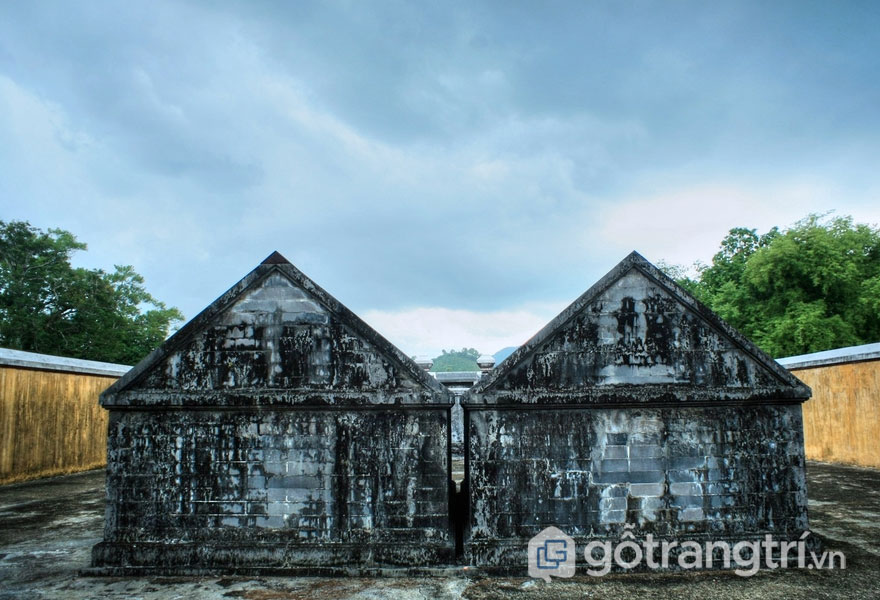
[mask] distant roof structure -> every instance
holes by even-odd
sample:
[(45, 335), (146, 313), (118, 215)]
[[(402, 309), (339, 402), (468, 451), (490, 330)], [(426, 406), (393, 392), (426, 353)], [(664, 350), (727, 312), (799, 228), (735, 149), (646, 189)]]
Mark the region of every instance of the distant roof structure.
[(880, 359), (880, 343), (873, 343), (863, 345), (847, 347), (812, 353), (776, 359), (778, 363), (789, 369), (794, 369), (815, 367), (846, 363), (874, 360)]
[(0, 365), (41, 370), (120, 377), (128, 372), (132, 367), (127, 365), (49, 355), (10, 349), (0, 348)]
[(496, 364), (496, 360), (494, 356), (490, 354), (483, 354), (478, 357), (476, 361), (478, 365), (481, 369), (491, 369)]
[(621, 404), (659, 404), (784, 401), (801, 402), (810, 397), (812, 390), (638, 253), (633, 252), (473, 387), (468, 396), (466, 404), (529, 404), (544, 405), (585, 404), (615, 406)]
[(482, 375), (480, 371), (455, 371), (451, 372), (434, 372), (432, 374), (437, 380), (445, 385), (466, 384), (471, 385), (480, 379)]

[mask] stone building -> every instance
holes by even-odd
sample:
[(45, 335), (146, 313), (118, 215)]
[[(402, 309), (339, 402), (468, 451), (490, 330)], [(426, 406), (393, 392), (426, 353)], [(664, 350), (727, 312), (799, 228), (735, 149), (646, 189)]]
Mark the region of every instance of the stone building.
[(100, 396), (109, 414), (107, 501), (104, 541), (93, 548), (93, 567), (126, 572), (309, 570), (322, 573), (335, 568), (449, 563), (454, 560), (455, 542), (450, 515), (450, 393), (418, 366), (276, 252)]
[(470, 564), (499, 569), (523, 569), (528, 540), (547, 526), (557, 526), (580, 545), (596, 539), (620, 539), (624, 532), (678, 540), (755, 540), (772, 533), (777, 539), (797, 539), (807, 528), (804, 452), (801, 407), (811, 390), (640, 256), (634, 252), (577, 300), (464, 396), (467, 508), (464, 536), (464, 559)]
[(450, 415), (454, 394), (280, 256), (276, 252), (100, 396), (109, 416), (105, 539), (92, 550), (96, 572), (159, 573), (213, 571), (338, 573), (389, 566), (412, 567), (454, 564), (458, 559), (491, 570), (524, 570), (529, 538), (553, 525), (581, 545), (599, 539), (620, 540), (624, 533), (672, 540), (755, 540), (772, 533), (778, 541), (797, 539), (807, 529), (802, 404), (811, 390), (634, 252), (497, 368), (467, 382), (475, 385), (463, 393), (465, 473), (460, 492), (452, 482)]

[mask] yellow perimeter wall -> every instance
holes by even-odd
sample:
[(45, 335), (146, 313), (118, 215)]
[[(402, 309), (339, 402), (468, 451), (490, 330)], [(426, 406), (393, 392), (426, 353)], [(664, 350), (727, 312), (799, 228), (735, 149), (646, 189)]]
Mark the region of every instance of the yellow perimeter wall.
[[(0, 366), (0, 484), (97, 468), (106, 465), (107, 412), (98, 403), (98, 395), (118, 377)], [(811, 460), (844, 463), (880, 468), (880, 360), (791, 370), (794, 374), (813, 389), (813, 397), (803, 405), (806, 458)]]
[(0, 484), (97, 468), (105, 465), (108, 413), (99, 405), (98, 395), (118, 378), (117, 377), (0, 366)]
[(799, 369), (791, 369), (792, 373), (813, 389), (813, 397), (803, 405), (803, 412), (806, 458), (819, 461), (845, 463), (880, 468), (880, 361), (875, 360)]

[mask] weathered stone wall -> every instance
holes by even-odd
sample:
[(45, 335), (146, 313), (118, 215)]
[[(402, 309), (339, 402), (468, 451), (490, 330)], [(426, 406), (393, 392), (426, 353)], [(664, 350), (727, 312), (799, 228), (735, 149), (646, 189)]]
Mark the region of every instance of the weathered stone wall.
[(594, 404), (609, 401), (636, 404), (655, 401), (683, 401), (716, 403), (733, 399), (772, 400), (798, 393), (798, 388), (787, 383), (782, 387), (781, 366), (771, 370), (751, 352), (764, 354), (752, 346), (747, 352), (730, 336), (736, 333), (713, 314), (701, 311), (692, 299), (680, 297), (641, 271), (632, 268), (592, 296), (576, 303), (553, 321), (553, 329), (532, 346), (522, 348), (505, 361), (504, 377), (490, 376), (491, 385), (481, 386), (478, 403), (557, 403)]
[(813, 389), (813, 397), (803, 405), (805, 449), (807, 459), (828, 462), (848, 463), (871, 468), (880, 468), (880, 343), (870, 344), (785, 358), (778, 360)]
[(582, 543), (599, 538), (620, 539), (627, 526), (636, 537), (651, 534), (657, 539), (755, 539), (769, 533), (781, 539), (797, 538), (807, 527), (801, 403), (809, 397), (810, 390), (644, 259), (634, 252), (473, 388), (463, 399), (465, 414), (466, 478), (470, 503), (463, 549), (468, 562), (492, 568), (523, 569), (527, 541), (547, 526), (555, 526)]
[(524, 542), (549, 525), (555, 525), (582, 544), (593, 539), (619, 539), (625, 523), (634, 525), (634, 536), (652, 534), (659, 539), (743, 539), (771, 533), (781, 538), (798, 536), (806, 527), (806, 498), (801, 412), (799, 404), (756, 407), (666, 408), (648, 409), (468, 410), (467, 423), (471, 514), (466, 534), (465, 557), (472, 564), (519, 567), (527, 563)]
[(451, 563), (462, 546), (468, 563), (523, 571), (527, 539), (552, 524), (579, 540), (619, 537), (626, 525), (659, 538), (753, 539), (769, 532), (780, 538), (799, 536), (807, 526), (801, 402), (810, 396), (807, 388), (636, 254), (631, 256), (461, 398), (465, 417), (465, 482), (457, 494), (451, 479), (450, 392), (284, 259), (274, 254), (102, 395), (102, 404), (111, 411), (108, 450), (108, 508), (104, 541), (93, 549), (94, 566), (164, 573), (183, 570), (267, 571), (396, 565), (411, 567)]
[(106, 459), (107, 414), (96, 402), (99, 395), (131, 367), (6, 349), (0, 349), (0, 484), (51, 476), (103, 467)]
[(450, 562), (455, 556), (455, 540), (450, 515), (449, 413), (453, 398), (438, 382), (280, 256), (274, 254), (101, 396), (110, 413), (105, 540), (93, 550), (93, 566), (159, 573), (207, 570), (269, 571), (342, 567), (414, 566)]
[[(419, 564), (447, 562), (453, 557), (448, 505), (448, 468), (446, 446), (446, 410), (402, 412), (396, 410), (237, 412), (230, 411), (114, 412), (110, 423), (105, 541), (95, 552), (95, 565), (118, 564), (120, 551), (130, 564), (167, 567), (281, 566), (287, 564), (322, 567), (355, 564)], [(233, 562), (228, 557), (229, 543), (238, 549)]]
[(173, 349), (163, 355), (123, 393), (112, 399), (114, 404), (137, 405), (288, 405), (292, 404), (331, 405), (416, 404), (434, 401), (440, 394), (424, 385), (429, 376), (417, 379), (397, 362), (407, 357), (390, 357), (336, 312), (329, 309), (280, 272), (271, 272), (253, 288), (243, 292), (231, 307), (215, 315)]

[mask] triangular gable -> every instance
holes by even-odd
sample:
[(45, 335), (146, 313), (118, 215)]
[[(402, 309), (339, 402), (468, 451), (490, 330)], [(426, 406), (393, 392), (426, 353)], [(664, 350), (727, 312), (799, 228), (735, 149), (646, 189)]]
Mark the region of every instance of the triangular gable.
[(588, 404), (593, 405), (744, 402), (773, 400), (802, 401), (810, 397), (810, 389), (645, 259), (634, 251), (471, 390), (465, 404)]
[(206, 406), (293, 405), (342, 406), (452, 404), (448, 391), (414, 362), (280, 255), (276, 251), (101, 395), (103, 406)]

